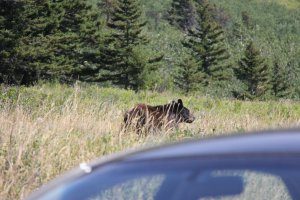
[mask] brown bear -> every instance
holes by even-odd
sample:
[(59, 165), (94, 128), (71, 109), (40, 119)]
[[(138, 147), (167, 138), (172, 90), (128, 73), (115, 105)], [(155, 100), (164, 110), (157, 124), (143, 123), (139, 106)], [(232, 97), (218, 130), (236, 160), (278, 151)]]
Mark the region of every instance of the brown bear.
[(168, 104), (155, 106), (151, 106), (143, 104), (139, 104), (125, 113), (124, 118), (124, 128), (125, 132), (130, 126), (136, 130), (139, 135), (143, 130), (147, 132), (152, 131), (159, 130), (163, 128), (166, 129), (177, 127), (179, 123), (183, 122), (187, 123), (191, 123), (196, 119), (193, 115), (183, 104), (182, 100), (178, 98), (178, 102), (173, 101)]

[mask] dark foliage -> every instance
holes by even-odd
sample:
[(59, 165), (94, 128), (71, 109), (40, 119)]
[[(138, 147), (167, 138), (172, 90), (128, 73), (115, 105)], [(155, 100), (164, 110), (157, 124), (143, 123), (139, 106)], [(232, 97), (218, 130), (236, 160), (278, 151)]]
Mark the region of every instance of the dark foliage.
[(247, 87), (243, 92), (236, 93), (237, 97), (244, 99), (248, 99), (252, 100), (257, 99), (264, 99), (269, 97), (271, 88), (271, 73), (268, 65), (265, 60), (261, 55), (260, 51), (255, 47), (253, 42), (250, 42), (245, 51), (245, 56), (241, 59), (239, 63), (239, 67), (235, 71), (236, 77)]
[(183, 43), (184, 46), (192, 50), (194, 58), (198, 61), (199, 65), (198, 70), (205, 74), (206, 81), (204, 80), (206, 85), (210, 84), (210, 82), (223, 81), (229, 81), (232, 77), (232, 71), (228, 61), (229, 56), (225, 43), (224, 33), (221, 27), (215, 22), (210, 14), (211, 9), (211, 5), (205, 0), (201, 0), (197, 7), (198, 18), (197, 16), (197, 26), (189, 31), (185, 40)]
[(195, 59), (194, 57), (190, 57), (185, 59), (179, 64), (179, 69), (174, 78), (175, 78), (175, 82), (176, 86), (183, 90), (183, 91), (187, 93), (201, 89), (201, 86), (203, 86), (203, 80), (205, 80), (205, 74), (201, 73), (198, 69), (199, 64)]
[(143, 85), (143, 79), (142, 74), (146, 69), (148, 63), (160, 62), (161, 58), (146, 60), (143, 59), (139, 51), (141, 47), (149, 42), (148, 40), (142, 32), (146, 22), (141, 20), (142, 13), (140, 4), (138, 0), (116, 0), (116, 6), (110, 20), (107, 25), (111, 29), (111, 34), (107, 35), (103, 43), (101, 53), (101, 63), (104, 70), (100, 70), (96, 80), (101, 81), (110, 81), (114, 84), (128, 89), (130, 88), (136, 90)]
[(278, 61), (275, 61), (273, 68), (272, 75), (272, 91), (274, 96), (278, 98), (287, 98), (291, 93), (291, 86), (288, 79), (288, 76), (286, 68), (285, 69), (283, 65), (280, 65)]
[(193, 26), (195, 22), (194, 12), (194, 8), (191, 0), (173, 0), (171, 5), (171, 9), (168, 12), (168, 17), (167, 17), (170, 24), (175, 26), (179, 28), (185, 32)]

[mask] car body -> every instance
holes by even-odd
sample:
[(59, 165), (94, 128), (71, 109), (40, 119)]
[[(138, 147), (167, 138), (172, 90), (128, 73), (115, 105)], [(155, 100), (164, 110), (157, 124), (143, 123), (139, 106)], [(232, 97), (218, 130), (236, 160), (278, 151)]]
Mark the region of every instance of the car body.
[(90, 200), (107, 199), (153, 199), (157, 200), (178, 199), (192, 200), (197, 199), (300, 199), (300, 130), (281, 130), (238, 135), (208, 139), (201, 139), (177, 143), (144, 150), (117, 155), (95, 161), (88, 164), (83, 163), (77, 168), (49, 183), (33, 193), (27, 200), (81, 200), (86, 199)]

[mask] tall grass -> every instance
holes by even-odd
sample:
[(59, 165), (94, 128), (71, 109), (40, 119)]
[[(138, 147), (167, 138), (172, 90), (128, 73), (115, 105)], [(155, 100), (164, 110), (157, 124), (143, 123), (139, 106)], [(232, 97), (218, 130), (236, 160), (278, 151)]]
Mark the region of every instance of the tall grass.
[[(185, 96), (169, 92), (161, 93), (146, 91), (136, 93), (129, 91), (111, 88), (102, 88), (95, 86), (81, 86), (77, 85), (73, 87), (56, 84), (45, 84), (27, 88), (1, 88), (0, 99), (0, 200), (22, 199), (31, 191), (65, 171), (78, 165), (82, 162), (91, 160), (108, 154), (126, 149), (152, 145), (189, 138), (201, 138), (210, 136), (265, 129), (276, 128), (294, 127), (300, 125), (300, 105), (294, 102), (285, 101), (279, 102), (244, 102), (233, 100), (222, 100), (199, 96)], [(143, 137), (139, 137), (134, 132), (122, 133), (121, 128), (124, 112), (137, 103), (141, 102), (153, 105), (163, 104), (179, 98), (183, 99), (184, 104), (193, 112), (196, 118), (195, 122), (191, 124), (181, 124), (179, 130), (163, 131)]]

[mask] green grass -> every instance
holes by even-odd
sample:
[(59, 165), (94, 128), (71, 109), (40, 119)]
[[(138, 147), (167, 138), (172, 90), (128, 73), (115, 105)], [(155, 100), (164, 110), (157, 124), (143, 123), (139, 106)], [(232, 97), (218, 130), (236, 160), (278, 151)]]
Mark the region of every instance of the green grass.
[(257, 2), (267, 3), (271, 3), (275, 2), (279, 4), (284, 6), (289, 9), (295, 9), (299, 8), (300, 4), (300, 1), (298, 0), (257, 0)]
[[(296, 102), (288, 101), (248, 102), (226, 99), (214, 99), (197, 94), (188, 96), (179, 93), (167, 92), (160, 93), (148, 91), (136, 92), (113, 88), (104, 88), (78, 84), (72, 87), (58, 84), (42, 84), (34, 87), (1, 87), (0, 96), (0, 200), (23, 199), (28, 193), (57, 176), (63, 172), (77, 166), (82, 162), (86, 162), (101, 156), (128, 149), (157, 145), (162, 143), (178, 141), (193, 138), (202, 138), (233, 133), (267, 129), (294, 127), (299, 126), (300, 112), (300, 105)], [(135, 132), (123, 133), (121, 127), (124, 112), (137, 103), (144, 103), (152, 105), (164, 104), (179, 98), (183, 99), (184, 104), (193, 112), (196, 118), (195, 122), (191, 124), (181, 124), (178, 130), (163, 131), (143, 137), (136, 136)]]
[(300, 4), (300, 1), (298, 0), (277, 0), (278, 3), (285, 6), (290, 9), (295, 9), (299, 8)]

